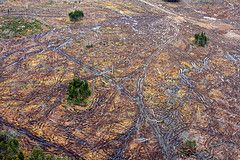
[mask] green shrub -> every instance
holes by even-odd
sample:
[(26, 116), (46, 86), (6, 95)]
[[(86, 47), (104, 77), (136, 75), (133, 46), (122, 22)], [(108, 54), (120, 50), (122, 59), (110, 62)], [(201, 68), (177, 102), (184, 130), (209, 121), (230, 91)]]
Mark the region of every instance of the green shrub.
[(196, 149), (197, 145), (195, 140), (187, 140), (182, 146), (180, 150), (180, 155), (183, 157), (189, 157), (196, 154)]
[(90, 44), (86, 45), (86, 48), (88, 49), (93, 48), (93, 44)]
[(70, 22), (71, 21), (77, 21), (81, 19), (81, 18), (85, 16), (84, 15), (83, 11), (79, 10), (75, 10), (75, 11), (69, 13)]
[(208, 39), (205, 33), (203, 32), (201, 33), (195, 34), (194, 36), (195, 40), (195, 44), (199, 45), (197, 46), (202, 46), (203, 47), (207, 44), (208, 40)]
[(70, 158), (64, 157), (58, 157), (51, 155), (45, 155), (42, 149), (38, 147), (37, 148), (35, 147), (32, 151), (30, 156), (29, 159), (30, 160), (70, 160)]
[(1, 131), (0, 136), (0, 159), (3, 160), (24, 160), (24, 157), (22, 152), (20, 148), (20, 146), (18, 140), (11, 135), (6, 133), (2, 133)]
[(42, 149), (38, 147), (33, 149), (29, 157), (28, 158), (24, 158), (24, 155), (22, 151), (21, 150), (19, 142), (15, 137), (8, 133), (4, 132), (0, 132), (0, 160), (70, 160), (70, 158), (66, 157), (58, 157), (51, 155), (45, 155)]
[(34, 148), (31, 153), (31, 154), (29, 158), (29, 160), (45, 160), (45, 156), (42, 150), (43, 149), (38, 148)]
[(39, 21), (35, 19), (31, 20), (27, 20), (21, 17), (14, 17), (12, 18), (5, 18), (0, 25), (0, 38), (10, 38), (22, 35), (29, 35), (35, 33), (39, 33), (41, 30), (42, 32), (42, 23)]
[(91, 91), (89, 87), (88, 82), (85, 80), (80, 80), (78, 77), (77, 79), (73, 79), (69, 84), (68, 86), (68, 90), (67, 95), (68, 93), (68, 102), (72, 103), (77, 105), (84, 104), (86, 99), (91, 96)]

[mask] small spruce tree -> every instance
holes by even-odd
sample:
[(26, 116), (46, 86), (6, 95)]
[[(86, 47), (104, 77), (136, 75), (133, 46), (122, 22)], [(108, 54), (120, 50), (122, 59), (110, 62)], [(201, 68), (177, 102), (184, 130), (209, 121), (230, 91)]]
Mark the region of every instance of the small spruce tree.
[(69, 84), (68, 87), (67, 95), (68, 93), (68, 102), (73, 103), (71, 104), (81, 105), (79, 104), (84, 104), (86, 99), (91, 96), (91, 91), (89, 87), (88, 82), (85, 80), (81, 80), (78, 78), (73, 79)]
[(59, 157), (52, 155), (46, 155), (41, 148), (37, 147), (34, 148), (31, 152), (30, 156), (27, 158), (25, 158), (23, 153), (20, 147), (20, 144), (18, 140), (12, 135), (6, 132), (1, 132), (0, 130), (0, 160), (71, 160), (70, 158), (66, 157)]
[(29, 160), (45, 160), (45, 156), (41, 148), (33, 148), (33, 149), (29, 158)]
[(199, 46), (204, 47), (207, 43), (208, 42), (208, 38), (204, 32), (197, 34), (194, 35), (195, 40), (195, 44), (197, 44)]
[(20, 145), (17, 139), (11, 135), (3, 132), (1, 132), (0, 135), (0, 159), (3, 160), (24, 160), (24, 156), (20, 148)]
[(180, 153), (181, 156), (184, 157), (188, 157), (192, 156), (196, 154), (196, 149), (197, 145), (195, 140), (189, 140), (185, 141), (181, 148)]
[(79, 10), (76, 10), (69, 13), (70, 22), (71, 21), (75, 21), (73, 22), (78, 21), (80, 20), (80, 19), (84, 17), (84, 15), (83, 11)]

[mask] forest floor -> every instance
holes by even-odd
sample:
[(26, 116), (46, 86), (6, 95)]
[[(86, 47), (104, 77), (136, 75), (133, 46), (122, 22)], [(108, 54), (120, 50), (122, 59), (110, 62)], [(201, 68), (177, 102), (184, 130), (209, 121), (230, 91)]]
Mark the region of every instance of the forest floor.
[[(0, 6), (0, 27), (4, 25), (5, 21), (14, 17), (21, 17), (27, 20), (36, 20), (41, 23), (42, 28), (34, 33), (28, 31), (23, 35), (4, 37), (10, 31), (1, 31), (0, 39), (0, 127), (15, 133), (19, 136), (26, 151), (34, 145), (38, 144), (47, 152), (66, 155), (77, 158), (82, 157), (87, 160), (121, 160), (125, 159), (138, 160), (211, 159), (228, 160), (240, 160), (240, 30), (240, 2), (236, 0), (222, 0), (205, 3), (185, 0), (178, 3), (167, 3), (160, 0), (82, 0), (75, 3), (58, 0), (18, 0), (3, 2)], [(93, 95), (90, 98), (87, 106), (74, 106), (67, 103), (66, 89), (68, 84), (75, 76), (89, 81)], [(194, 155), (187, 157), (180, 156), (182, 146), (186, 140), (196, 141), (197, 146)], [(209, 39), (207, 47), (200, 47), (193, 44), (194, 34), (205, 32)], [(73, 23), (69, 21), (68, 13), (76, 9), (82, 9), (85, 15), (81, 21)]]

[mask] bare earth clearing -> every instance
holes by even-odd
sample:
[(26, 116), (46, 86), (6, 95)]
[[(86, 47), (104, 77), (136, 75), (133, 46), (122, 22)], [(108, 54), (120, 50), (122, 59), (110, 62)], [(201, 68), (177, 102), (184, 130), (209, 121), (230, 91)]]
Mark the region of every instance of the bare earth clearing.
[[(0, 40), (0, 128), (15, 132), (21, 137), (23, 148), (27, 151), (34, 143), (42, 146), (46, 152), (78, 158), (82, 157), (87, 160), (121, 160), (125, 159), (138, 160), (169, 160), (180, 159), (179, 151), (183, 142), (187, 139), (197, 140), (197, 151), (195, 156), (187, 159), (199, 159), (240, 160), (240, 28), (240, 1), (236, 0), (215, 1), (211, 3), (194, 3), (189, 0), (184, 0), (178, 3), (167, 3), (160, 0), (83, 0), (79, 3), (71, 3), (59, 0), (52, 1), (38, 0), (6, 1), (1, 5), (0, 18), (20, 16), (30, 19), (35, 18), (46, 26), (41, 33), (13, 38)], [(89, 105), (85, 107), (69, 105), (66, 100), (66, 90), (68, 82), (76, 76), (89, 81), (93, 94), (89, 100)], [(193, 35), (202, 31), (206, 33), (210, 40), (206, 47), (199, 47), (193, 44)], [(69, 21), (68, 13), (75, 9), (82, 9), (85, 15), (81, 21), (74, 23)], [(86, 48), (88, 44), (93, 44), (93, 48)]]

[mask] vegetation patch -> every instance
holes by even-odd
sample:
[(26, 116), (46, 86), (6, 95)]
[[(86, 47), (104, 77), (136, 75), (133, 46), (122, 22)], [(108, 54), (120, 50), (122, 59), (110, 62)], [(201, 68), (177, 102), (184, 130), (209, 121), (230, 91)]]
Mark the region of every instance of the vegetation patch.
[(32, 151), (30, 157), (29, 155), (29, 160), (71, 160), (70, 158), (66, 157), (58, 157), (51, 155), (47, 154), (49, 155), (44, 154), (43, 150), (41, 148), (35, 147)]
[(16, 137), (6, 132), (0, 132), (0, 159), (3, 160), (70, 160), (69, 158), (65, 157), (65, 158), (53, 156), (54, 155), (45, 155), (42, 149), (37, 147), (33, 149), (29, 157), (25, 156), (22, 151), (20, 145), (20, 144)]
[(196, 149), (197, 145), (195, 140), (188, 140), (186, 141), (185, 141), (180, 150), (180, 153), (181, 157), (190, 157), (195, 155), (196, 153)]
[(75, 78), (77, 79), (74, 79), (69, 83), (68, 88), (68, 93), (67, 91), (68, 97), (68, 102), (76, 105), (85, 105), (86, 103), (86, 99), (91, 96), (91, 91), (89, 87), (88, 82), (85, 80), (80, 80), (79, 78)]
[(207, 45), (208, 39), (208, 38), (204, 32), (200, 33), (194, 35), (195, 40), (195, 44), (199, 45), (197, 46), (205, 47), (206, 43)]
[(69, 13), (70, 22), (71, 21), (75, 22), (81, 20), (84, 16), (84, 15), (83, 11), (80, 10), (76, 10)]
[(42, 31), (42, 23), (39, 21), (35, 19), (31, 20), (27, 20), (21, 17), (13, 17), (9, 18), (9, 17), (3, 19), (1, 24), (0, 27), (0, 38), (5, 38), (3, 39), (11, 38), (19, 36), (23, 36), (30, 35), (36, 33), (40, 33), (38, 32)]
[(86, 45), (86, 48), (88, 49), (93, 48), (93, 44), (90, 44)]
[(9, 134), (4, 133), (0, 133), (0, 159), (3, 160), (24, 160), (24, 156), (22, 150), (21, 152), (20, 146), (18, 140), (11, 135)]

